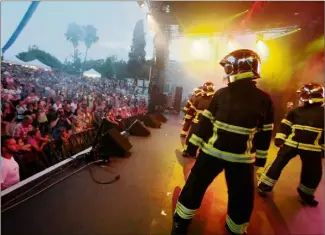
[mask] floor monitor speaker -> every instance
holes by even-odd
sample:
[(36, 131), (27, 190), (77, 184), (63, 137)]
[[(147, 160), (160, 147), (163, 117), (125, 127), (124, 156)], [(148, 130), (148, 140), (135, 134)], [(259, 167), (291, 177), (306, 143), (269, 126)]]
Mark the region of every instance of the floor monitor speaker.
[(100, 140), (100, 151), (103, 156), (117, 156), (121, 157), (126, 155), (132, 147), (131, 143), (129, 141), (126, 137), (122, 136), (120, 132), (115, 128), (110, 128), (112, 129), (107, 130), (102, 136)]
[(128, 132), (131, 134), (129, 135), (136, 136), (146, 137), (149, 136), (151, 134), (149, 130), (147, 129), (143, 123), (138, 120), (135, 120), (131, 126), (129, 127)]

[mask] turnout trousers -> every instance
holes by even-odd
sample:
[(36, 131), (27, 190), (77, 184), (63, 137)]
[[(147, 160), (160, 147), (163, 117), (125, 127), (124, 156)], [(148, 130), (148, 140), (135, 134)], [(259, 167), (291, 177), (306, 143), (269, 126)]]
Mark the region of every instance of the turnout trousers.
[(187, 135), (190, 128), (192, 124), (192, 120), (184, 118), (182, 125), (181, 136), (185, 136)]
[(258, 189), (264, 192), (271, 192), (280, 176), (282, 171), (291, 159), (298, 155), (300, 156), (302, 163), (302, 169), (300, 179), (300, 184), (298, 187), (298, 191), (301, 197), (305, 197), (307, 199), (314, 199), (314, 194), (321, 180), (322, 176), (322, 156), (321, 152), (310, 151), (302, 150), (294, 148), (287, 146), (285, 146), (280, 148), (276, 158), (272, 164), (268, 166), (263, 174), (259, 180), (258, 185)]
[(238, 163), (230, 162), (208, 155), (201, 151), (183, 188), (177, 203), (174, 218), (174, 223), (182, 224), (187, 227), (200, 206), (204, 195), (208, 187), (217, 175), (218, 176), (224, 169), (228, 190), (228, 213), (226, 217), (226, 227), (234, 234), (245, 234), (249, 223), (254, 203), (254, 164)]
[(191, 128), (190, 126), (189, 132), (186, 138), (184, 146), (184, 151), (185, 151), (191, 155), (191, 156), (195, 157), (197, 152), (197, 147), (191, 144), (189, 146), (189, 141), (192, 135), (197, 129), (198, 127), (199, 129), (199, 125), (196, 123), (192, 123)]

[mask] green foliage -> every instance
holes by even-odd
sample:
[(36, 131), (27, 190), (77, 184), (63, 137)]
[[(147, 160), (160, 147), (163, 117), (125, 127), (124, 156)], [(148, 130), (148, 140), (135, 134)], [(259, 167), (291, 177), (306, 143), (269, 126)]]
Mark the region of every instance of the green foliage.
[(66, 40), (67, 40), (72, 43), (74, 50), (74, 55), (75, 59), (77, 57), (79, 41), (80, 43), (83, 39), (84, 33), (82, 27), (75, 23), (70, 23), (68, 26), (67, 30), (65, 34)]
[(143, 20), (140, 20), (136, 23), (133, 34), (133, 38), (130, 53), (129, 51), (129, 56), (128, 67), (127, 65), (129, 75), (133, 77), (133, 78), (137, 78), (141, 75), (143, 67), (145, 63), (145, 55), (146, 57), (145, 46), (146, 46), (145, 35), (144, 29)]
[[(97, 30), (94, 26), (90, 25), (85, 26), (81, 26), (75, 23), (70, 23), (68, 26), (67, 31), (65, 34), (66, 40), (67, 40), (72, 43), (74, 50), (74, 55), (73, 57), (75, 64), (76, 62), (75, 66), (78, 67), (79, 72), (83, 72), (85, 70), (86, 62), (88, 51), (93, 44), (97, 42), (99, 38), (97, 35)], [(80, 42), (84, 42), (86, 49), (84, 57), (84, 61), (82, 65), (79, 70), (79, 63), (80, 55), (78, 55), (78, 46)]]
[(44, 51), (39, 49), (37, 46), (34, 45), (29, 47), (27, 52), (22, 52), (15, 56), (19, 59), (25, 62), (29, 62), (34, 60), (36, 59), (40, 61), (42, 63), (54, 69), (61, 69), (62, 65), (62, 64), (57, 58), (50, 54)]

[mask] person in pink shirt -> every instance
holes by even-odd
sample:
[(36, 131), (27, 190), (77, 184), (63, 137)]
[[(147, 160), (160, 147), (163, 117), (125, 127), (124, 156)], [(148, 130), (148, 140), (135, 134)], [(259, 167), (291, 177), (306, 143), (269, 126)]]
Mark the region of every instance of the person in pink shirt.
[(17, 162), (16, 162), (14, 158), (14, 154), (18, 152), (18, 149), (17, 144), (14, 138), (10, 136), (2, 136), (1, 139), (1, 190), (4, 190), (20, 182), (19, 166)]

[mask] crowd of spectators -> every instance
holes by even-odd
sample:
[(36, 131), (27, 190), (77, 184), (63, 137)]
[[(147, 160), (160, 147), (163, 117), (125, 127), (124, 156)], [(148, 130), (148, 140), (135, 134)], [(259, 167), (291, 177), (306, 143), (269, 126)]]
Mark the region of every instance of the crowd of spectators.
[[(147, 111), (147, 105), (145, 97), (140, 98), (138, 88), (133, 84), (128, 84), (125, 80), (107, 79), (103, 78), (95, 79), (48, 70), (31, 68), (13, 64), (1, 62), (1, 134), (3, 139), (7, 140), (8, 136), (13, 138), (16, 142), (16, 148), (20, 151), (32, 151), (41, 152), (44, 147), (53, 139), (61, 139), (66, 142), (72, 134), (85, 131), (85, 130), (98, 127), (104, 117), (118, 128), (123, 129), (123, 119), (133, 116), (146, 113)], [(8, 187), (6, 180), (8, 170), (3, 169), (9, 164), (2, 164), (2, 189)], [(9, 143), (13, 146), (12, 139), (9, 139), (5, 146)]]

